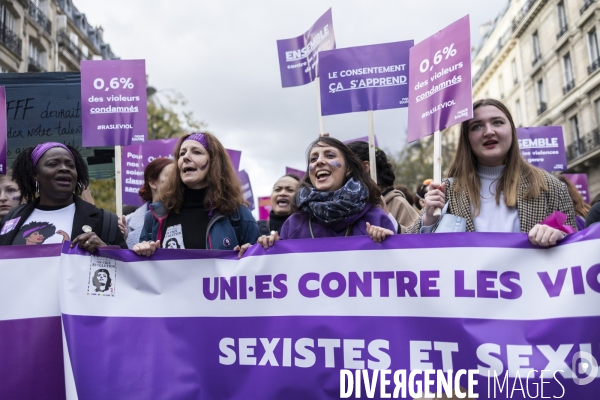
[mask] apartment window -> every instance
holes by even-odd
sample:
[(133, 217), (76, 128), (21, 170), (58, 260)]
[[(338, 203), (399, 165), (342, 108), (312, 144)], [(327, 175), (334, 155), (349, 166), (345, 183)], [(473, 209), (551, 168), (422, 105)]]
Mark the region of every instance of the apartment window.
[(538, 99), (538, 115), (539, 115), (546, 111), (547, 107), (547, 103), (545, 91), (544, 83), (543, 79), (541, 79), (536, 82), (536, 88)]
[(594, 101), (594, 105), (596, 116), (597, 126), (600, 126), (600, 99), (598, 99)]
[(577, 115), (575, 115), (569, 119), (570, 130), (573, 140), (574, 141), (578, 143), (577, 146), (578, 150), (580, 150), (580, 133), (578, 120)]
[(513, 83), (516, 85), (518, 82), (518, 76), (516, 60), (514, 58), (511, 63), (512, 75), (513, 79)]
[(29, 43), (29, 51), (28, 53), (29, 59), (33, 61), (43, 68), (46, 68), (46, 54), (44, 50), (31, 41)]
[(70, 32), (69, 35), (69, 39), (76, 47), (78, 44), (78, 35), (72, 32)]
[(498, 86), (501, 100), (503, 98), (504, 98), (505, 93), (504, 92), (504, 88), (503, 77), (501, 74), (498, 78)]
[(562, 1), (557, 4), (559, 28), (561, 32), (565, 31), (568, 29), (565, 6), (564, 1)]
[(520, 100), (518, 98), (515, 103), (516, 119), (516, 123), (518, 127), (519, 127), (523, 126), (522, 113)]
[(7, 28), (12, 31), (15, 31), (15, 20), (13, 14), (8, 10), (4, 4), (3, 4), (1, 5), (0, 6), (0, 20), (1, 26), (4, 28), (2, 29)]
[(532, 34), (532, 44), (533, 56), (533, 60), (532, 64), (536, 64), (541, 58), (541, 52), (539, 38), (538, 32), (537, 31)]
[(0, 73), (7, 73), (9, 72), (7, 68), (2, 65), (0, 65)]
[(562, 58), (563, 70), (563, 75), (564, 83), (563, 94), (567, 93), (572, 89), (573, 89), (575, 85), (574, 80), (574, 76), (572, 62), (569, 52)]
[(592, 63), (596, 61), (600, 58), (600, 51), (598, 43), (597, 34), (596, 30), (594, 27), (587, 35), (589, 52), (590, 62), (593, 62)]
[(86, 59), (90, 58), (89, 57), (89, 50), (87, 46), (83, 45), (82, 44), (81, 51), (81, 52)]

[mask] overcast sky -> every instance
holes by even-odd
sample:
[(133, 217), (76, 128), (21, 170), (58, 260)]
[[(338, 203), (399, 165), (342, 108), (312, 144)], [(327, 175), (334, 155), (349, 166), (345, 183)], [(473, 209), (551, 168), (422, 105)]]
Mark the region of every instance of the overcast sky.
[[(494, 18), (507, 1), (445, 0), (341, 0), (337, 1), (233, 0), (176, 0), (172, 1), (148, 0), (74, 0), (77, 9), (86, 14), (91, 25), (103, 25), (105, 40), (121, 59), (145, 59), (150, 85), (160, 90), (177, 89), (189, 100), (188, 109), (205, 122), (227, 148), (242, 150), (241, 167), (249, 172), (255, 196), (269, 195), (273, 184), (285, 171), (286, 166), (305, 170), (304, 154), (307, 146), (319, 133), (315, 84), (282, 89), (278, 64), (276, 40), (300, 36), (331, 6), (337, 48), (349, 47), (414, 39), (417, 43), (464, 15), (470, 14), (472, 46), (476, 46), (480, 40), (479, 25)], [(405, 145), (406, 108), (374, 112), (375, 130), (380, 147), (388, 151), (397, 152)], [(324, 117), (325, 130), (338, 139), (345, 140), (368, 135), (366, 112)]]

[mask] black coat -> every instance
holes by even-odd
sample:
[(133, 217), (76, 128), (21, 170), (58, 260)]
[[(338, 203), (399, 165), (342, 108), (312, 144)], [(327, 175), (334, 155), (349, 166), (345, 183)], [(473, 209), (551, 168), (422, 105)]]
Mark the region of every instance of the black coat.
[[(75, 212), (73, 220), (73, 224), (70, 235), (71, 240), (83, 233), (82, 227), (86, 225), (90, 226), (95, 233), (100, 237), (102, 231), (103, 217), (103, 210), (98, 208), (91, 204), (74, 195), (75, 208)], [(21, 217), (16, 227), (4, 235), (0, 235), (0, 246), (6, 246), (11, 245), (16, 235), (24, 223), (32, 213), (41, 200), (38, 198), (29, 203), (18, 213), (10, 216), (10, 219)], [(117, 245), (124, 249), (128, 248), (123, 235), (117, 225), (115, 225), (117, 232), (113, 243), (107, 243), (107, 245)], [(0, 229), (8, 219), (5, 217), (0, 223)]]

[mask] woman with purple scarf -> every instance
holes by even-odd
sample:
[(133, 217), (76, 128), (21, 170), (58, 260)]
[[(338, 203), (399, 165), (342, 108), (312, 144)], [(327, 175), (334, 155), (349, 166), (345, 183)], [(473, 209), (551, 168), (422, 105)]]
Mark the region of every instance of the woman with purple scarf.
[(390, 235), (394, 234), (395, 228), (387, 213), (380, 207), (382, 203), (380, 192), (375, 182), (369, 177), (360, 160), (347, 146), (338, 140), (330, 137), (321, 137), (310, 145), (307, 152), (307, 172), (295, 197), (294, 206), (295, 213), (288, 218), (281, 228), (281, 238), (277, 233), (259, 238), (259, 243), (265, 248), (272, 246), (275, 241), (281, 239), (293, 239), (335, 237), (369, 235), (375, 242), (380, 242)]
[(100, 247), (108, 245), (117, 245), (123, 248), (128, 248), (118, 225), (116, 215), (106, 210), (99, 209), (79, 197), (88, 186), (89, 180), (87, 166), (76, 148), (55, 142), (47, 142), (34, 147), (28, 148), (20, 153), (12, 166), (12, 174), (26, 203), (11, 210), (0, 222), (0, 246), (24, 244), (34, 245), (39, 244), (61, 243), (65, 240), (71, 240), (71, 247), (78, 245), (87, 251), (94, 252)]

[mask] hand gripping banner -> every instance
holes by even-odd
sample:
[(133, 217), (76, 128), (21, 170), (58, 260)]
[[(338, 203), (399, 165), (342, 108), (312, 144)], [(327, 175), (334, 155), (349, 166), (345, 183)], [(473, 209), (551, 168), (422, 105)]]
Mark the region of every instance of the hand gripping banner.
[(61, 262), (60, 297), (66, 341), (79, 399), (196, 399), (327, 399), (357, 397), (382, 398), (380, 390), (400, 398), (414, 398), (420, 384), (435, 394), (442, 378), (483, 398), (535, 398), (535, 393), (567, 399), (593, 399), (600, 390), (597, 362), (600, 356), (600, 226), (569, 236), (561, 245), (549, 249), (533, 248), (524, 234), (483, 234), (397, 235), (378, 244), (365, 237), (280, 241), (267, 251), (255, 246), (239, 261), (234, 252), (159, 250), (150, 260), (122, 250), (102, 250), (97, 257), (64, 246)]

